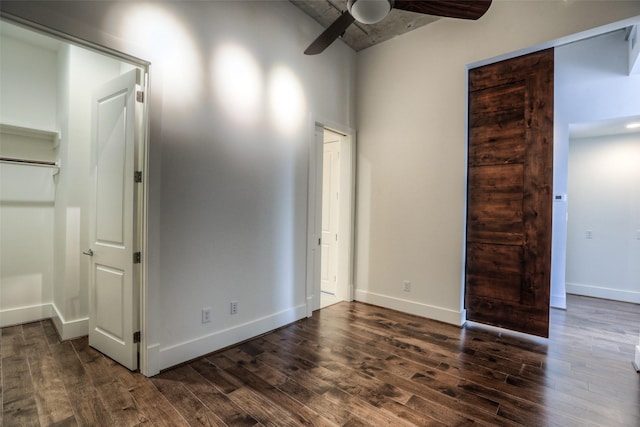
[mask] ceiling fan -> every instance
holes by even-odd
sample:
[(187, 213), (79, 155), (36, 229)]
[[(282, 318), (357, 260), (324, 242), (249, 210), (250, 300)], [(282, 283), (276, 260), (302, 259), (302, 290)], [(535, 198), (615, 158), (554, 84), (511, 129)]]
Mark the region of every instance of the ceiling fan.
[(308, 55), (315, 55), (320, 53), (344, 33), (347, 28), (355, 21), (365, 24), (374, 24), (385, 18), (392, 8), (413, 12), (437, 16), (475, 20), (481, 17), (490, 7), (492, 0), (348, 0), (346, 10), (303, 52)]

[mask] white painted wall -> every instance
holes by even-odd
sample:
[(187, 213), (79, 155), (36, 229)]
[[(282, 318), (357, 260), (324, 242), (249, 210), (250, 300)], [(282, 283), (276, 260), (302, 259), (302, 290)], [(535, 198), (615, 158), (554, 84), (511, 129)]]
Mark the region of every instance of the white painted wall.
[[(53, 277), (53, 229), (55, 188), (52, 168), (7, 164), (0, 164), (0, 326), (49, 317), (51, 312)], [(18, 125), (31, 128), (55, 130), (56, 104), (56, 55), (54, 51), (5, 37), (0, 44), (0, 123)], [(0, 138), (0, 152), (6, 157), (50, 161), (56, 159), (53, 141), (21, 136), (2, 134)], [(34, 105), (31, 109), (28, 100)]]
[[(462, 282), (464, 271), (464, 238), (465, 226), (467, 65), (516, 52), (525, 52), (538, 45), (549, 46), (554, 40), (638, 14), (640, 2), (620, 2), (598, 1), (494, 1), (487, 14), (476, 22), (444, 19), (358, 53), (357, 119), (358, 139), (358, 169), (356, 299), (402, 310), (456, 324), (464, 323)], [(403, 292), (403, 279), (412, 281), (412, 292)]]
[(4, 36), (0, 45), (1, 60), (0, 65), (0, 86), (2, 93), (0, 100), (0, 120), (5, 123), (26, 127), (49, 130), (57, 130), (56, 111), (57, 78), (56, 65), (56, 51)]
[[(149, 276), (145, 341), (150, 353), (147, 374), (278, 327), (306, 315), (305, 272), (307, 185), (307, 163), (311, 114), (346, 128), (355, 126), (355, 53), (338, 41), (322, 55), (310, 58), (301, 52), (323, 29), (288, 2), (70, 2), (2, 2), (1, 9), (151, 62), (150, 121), (150, 192), (148, 264)], [(207, 305), (213, 308), (212, 323), (201, 324), (201, 309)], [(239, 314), (229, 315), (229, 301), (239, 301)]]
[[(637, 100), (640, 93), (640, 76), (636, 74), (629, 76), (627, 66), (628, 62), (628, 43), (624, 42), (625, 34), (623, 30), (614, 32), (556, 48), (555, 57), (555, 127), (554, 190), (556, 194), (568, 193), (567, 173), (570, 160), (569, 154), (569, 124), (593, 122), (640, 114), (640, 104)], [(567, 202), (554, 203), (554, 259), (553, 282), (556, 286), (554, 296), (559, 299), (564, 292), (564, 282), (572, 282), (569, 272), (565, 270), (565, 256), (570, 257), (572, 251), (567, 242), (567, 237), (575, 241), (576, 237), (567, 232), (567, 213), (570, 219), (576, 211), (572, 196), (569, 191)], [(567, 284), (567, 291), (582, 293), (578, 289)], [(570, 263), (567, 257), (566, 266)], [(571, 263), (575, 266), (575, 258)]]
[[(640, 223), (640, 133), (633, 134), (571, 139), (569, 145), (569, 212), (567, 250), (567, 291), (571, 293), (631, 302), (640, 303)], [(592, 231), (592, 239), (586, 239), (586, 230)]]
[(569, 124), (604, 120), (640, 114), (640, 104), (637, 96), (640, 90), (640, 77), (636, 75), (629, 76), (627, 70), (628, 50), (624, 30), (611, 33), (556, 48), (555, 63), (555, 77), (556, 91), (555, 95), (556, 127), (566, 128), (567, 135)]

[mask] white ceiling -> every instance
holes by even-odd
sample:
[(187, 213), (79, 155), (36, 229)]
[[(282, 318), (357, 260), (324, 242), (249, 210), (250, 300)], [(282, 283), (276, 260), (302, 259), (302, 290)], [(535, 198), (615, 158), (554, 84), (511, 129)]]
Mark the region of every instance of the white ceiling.
[(569, 127), (569, 134), (571, 139), (580, 138), (588, 138), (608, 135), (631, 134), (640, 134), (640, 128), (630, 129), (625, 127), (627, 124), (633, 122), (640, 123), (640, 116), (632, 116), (599, 121), (570, 124)]

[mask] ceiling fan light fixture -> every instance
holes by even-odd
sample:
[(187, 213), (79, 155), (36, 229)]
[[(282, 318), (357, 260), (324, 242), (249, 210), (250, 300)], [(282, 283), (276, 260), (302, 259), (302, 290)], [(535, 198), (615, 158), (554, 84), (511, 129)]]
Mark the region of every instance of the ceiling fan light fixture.
[(382, 20), (390, 11), (393, 5), (392, 4), (393, 0), (349, 0), (347, 6), (349, 13), (359, 22), (366, 24), (374, 24)]

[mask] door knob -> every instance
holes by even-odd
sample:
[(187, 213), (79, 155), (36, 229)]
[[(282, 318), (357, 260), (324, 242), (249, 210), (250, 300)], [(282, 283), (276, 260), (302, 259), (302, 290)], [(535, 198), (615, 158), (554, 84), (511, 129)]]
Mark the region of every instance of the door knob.
[(94, 251), (93, 253), (92, 249), (88, 249), (88, 251), (83, 251), (83, 254), (90, 256), (93, 256), (94, 255)]

